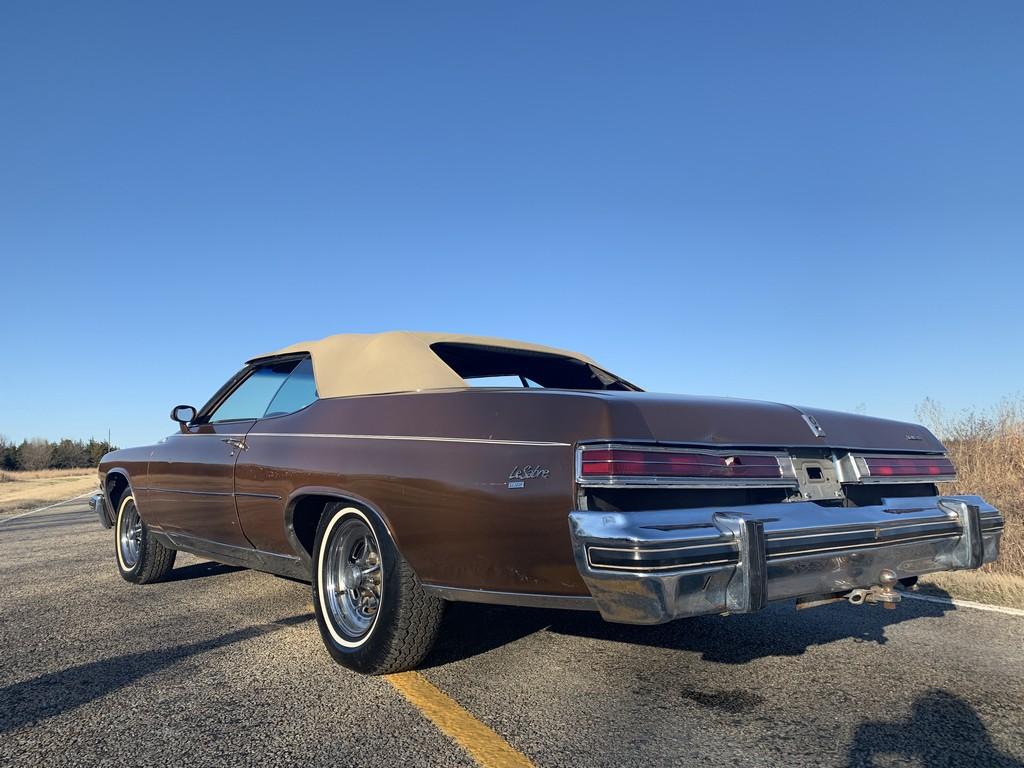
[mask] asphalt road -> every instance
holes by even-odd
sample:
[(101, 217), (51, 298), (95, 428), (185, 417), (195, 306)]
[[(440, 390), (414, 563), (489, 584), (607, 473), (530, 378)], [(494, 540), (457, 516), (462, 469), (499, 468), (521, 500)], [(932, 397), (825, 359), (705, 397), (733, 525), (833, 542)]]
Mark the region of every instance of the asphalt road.
[[(589, 614), (455, 605), (446, 616), (445, 635), (421, 674), (538, 766), (731, 765), (1024, 766), (1024, 618), (906, 600), (897, 610), (839, 605), (798, 612), (789, 605), (772, 606), (762, 614), (689, 620), (654, 628), (612, 626)], [(359, 677), (335, 666), (321, 646), (305, 585), (183, 556), (171, 582), (141, 587), (124, 583), (115, 572), (112, 532), (103, 530), (82, 504), (75, 504), (0, 523), (0, 765), (233, 765), (438, 766), (473, 765), (472, 759), (384, 679)]]

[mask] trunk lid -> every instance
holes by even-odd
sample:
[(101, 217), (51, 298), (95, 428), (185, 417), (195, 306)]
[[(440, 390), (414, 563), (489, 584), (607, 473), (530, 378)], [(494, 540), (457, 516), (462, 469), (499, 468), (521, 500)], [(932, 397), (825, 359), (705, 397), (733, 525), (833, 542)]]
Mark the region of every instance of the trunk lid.
[(659, 442), (754, 447), (811, 447), (879, 451), (944, 452), (942, 444), (924, 427), (910, 423), (813, 408), (798, 407), (777, 403), (727, 398), (687, 396), (634, 392), (601, 392), (613, 411), (632, 411), (645, 422), (653, 439)]

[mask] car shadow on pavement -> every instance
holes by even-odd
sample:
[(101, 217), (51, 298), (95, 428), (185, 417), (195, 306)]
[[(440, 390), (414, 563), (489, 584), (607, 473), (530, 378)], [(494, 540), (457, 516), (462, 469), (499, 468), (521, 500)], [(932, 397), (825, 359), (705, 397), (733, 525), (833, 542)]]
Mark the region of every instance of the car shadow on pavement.
[(597, 616), (565, 617), (551, 623), (550, 631), (605, 640), (699, 653), (704, 661), (728, 664), (744, 664), (763, 657), (796, 656), (804, 654), (808, 648), (848, 639), (881, 645), (887, 642), (886, 629), (902, 622), (942, 616), (957, 609), (952, 605), (908, 600), (891, 610), (876, 606), (856, 606), (840, 603), (799, 611), (790, 603), (777, 603), (758, 613), (726, 616), (704, 616), (653, 626), (620, 625), (604, 622)]
[(175, 567), (163, 581), (168, 582), (182, 581), (228, 574), (246, 570), (244, 567), (224, 564), (210, 561), (179, 567)]
[(312, 620), (313, 615), (308, 613), (282, 619), (266, 624), (246, 628), (204, 641), (113, 657), (83, 664), (4, 687), (0, 691), (0, 735), (70, 711), (118, 690), (191, 657), (219, 648), (247, 640)]
[(447, 605), (439, 637), (433, 649), (419, 668), (430, 668), (470, 658), (496, 649), (533, 634), (548, 627), (562, 612), (558, 611), (486, 605), (454, 602)]
[(893, 758), (899, 759), (899, 764), (911, 763), (927, 768), (955, 768), (961, 766), (992, 766), (1000, 768), (1024, 768), (1024, 763), (996, 749), (977, 712), (966, 702), (945, 690), (931, 690), (915, 700), (910, 719), (890, 722), (865, 722), (858, 727), (848, 753), (849, 768), (869, 768), (893, 764)]
[(564, 635), (698, 653), (706, 661), (728, 664), (745, 664), (762, 657), (803, 655), (808, 648), (846, 639), (883, 645), (887, 642), (886, 629), (902, 622), (942, 616), (956, 610), (955, 606), (907, 599), (892, 611), (876, 606), (856, 606), (840, 603), (796, 612), (792, 603), (777, 603), (758, 613), (727, 616), (703, 616), (652, 626), (625, 625), (605, 622), (597, 613), (489, 606), (455, 603), (449, 606), (438, 645), (425, 662), (426, 666), (438, 666), (482, 654), (542, 630)]

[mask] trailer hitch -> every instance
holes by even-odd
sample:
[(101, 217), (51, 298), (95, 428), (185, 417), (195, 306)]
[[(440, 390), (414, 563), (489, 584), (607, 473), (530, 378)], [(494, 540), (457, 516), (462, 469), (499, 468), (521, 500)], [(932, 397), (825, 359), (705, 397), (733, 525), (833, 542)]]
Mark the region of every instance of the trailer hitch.
[(901, 595), (893, 589), (898, 582), (898, 578), (893, 571), (886, 569), (879, 574), (879, 583), (866, 589), (862, 588), (851, 590), (846, 596), (847, 600), (853, 605), (870, 604), (880, 604), (889, 609), (894, 609), (901, 600)]

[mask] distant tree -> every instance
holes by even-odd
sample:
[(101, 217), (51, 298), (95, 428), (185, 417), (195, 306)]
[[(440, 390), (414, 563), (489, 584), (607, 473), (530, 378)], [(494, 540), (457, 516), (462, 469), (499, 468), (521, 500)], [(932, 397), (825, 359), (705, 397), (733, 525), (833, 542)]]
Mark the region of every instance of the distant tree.
[(64, 469), (89, 466), (90, 458), (82, 443), (65, 438), (52, 446), (48, 467), (53, 468)]
[(51, 468), (61, 469), (95, 467), (106, 453), (118, 449), (106, 441), (91, 439), (87, 442), (65, 438), (53, 444), (42, 438), (25, 440), (18, 446), (0, 434), (0, 470), (37, 470)]
[(86, 466), (97, 466), (103, 455), (117, 449), (106, 441), (97, 441), (91, 438), (85, 447), (85, 452), (87, 456), (87, 462)]
[(18, 446), (0, 434), (0, 470), (4, 470), (11, 471), (19, 468)]
[(0, 462), (5, 470), (17, 470), (21, 468), (21, 460), (19, 446), (12, 443), (5, 447), (2, 457), (0, 457)]
[(23, 441), (19, 448), (19, 459), (20, 469), (31, 470), (37, 470), (49, 468), (53, 449), (47, 440), (40, 438)]

